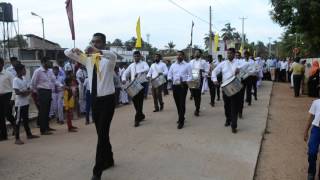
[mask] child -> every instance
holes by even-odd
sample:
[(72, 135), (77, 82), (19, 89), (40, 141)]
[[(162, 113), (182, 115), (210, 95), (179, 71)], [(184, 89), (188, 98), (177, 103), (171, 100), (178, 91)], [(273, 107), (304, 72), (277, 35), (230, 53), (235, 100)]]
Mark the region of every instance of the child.
[(29, 96), (31, 92), (30, 88), (28, 87), (28, 83), (24, 76), (25, 76), (26, 73), (25, 66), (21, 64), (16, 64), (15, 69), (17, 73), (17, 77), (14, 78), (13, 83), (13, 87), (16, 95), (15, 106), (16, 115), (15, 134), (15, 144), (20, 145), (24, 144), (24, 143), (20, 138), (20, 131), (19, 133), (20, 123), (23, 119), (23, 123), (27, 136), (28, 139), (39, 138), (39, 136), (32, 135), (29, 125)]
[(316, 167), (317, 157), (320, 141), (320, 114), (320, 99), (316, 99), (318, 100), (314, 100), (309, 111), (310, 115), (309, 114), (309, 118), (305, 131), (304, 136), (304, 140), (307, 141), (308, 139), (308, 133), (311, 126), (312, 124), (312, 126), (309, 138), (308, 147), (308, 160), (309, 164), (308, 171), (308, 180), (313, 180), (315, 179), (316, 171)]
[(68, 131), (71, 132), (77, 132), (77, 127), (74, 127), (72, 124), (73, 110), (75, 103), (72, 88), (72, 79), (69, 77), (68, 76), (65, 80), (64, 100), (64, 104), (65, 110), (67, 114), (67, 121)]

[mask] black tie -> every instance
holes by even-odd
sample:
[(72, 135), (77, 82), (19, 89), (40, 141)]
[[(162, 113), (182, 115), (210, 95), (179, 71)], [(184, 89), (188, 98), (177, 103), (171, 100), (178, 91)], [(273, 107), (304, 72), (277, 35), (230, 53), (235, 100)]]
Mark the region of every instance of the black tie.
[(97, 95), (97, 70), (96, 65), (94, 65), (92, 77), (92, 88), (91, 86), (92, 90), (92, 97), (96, 97)]

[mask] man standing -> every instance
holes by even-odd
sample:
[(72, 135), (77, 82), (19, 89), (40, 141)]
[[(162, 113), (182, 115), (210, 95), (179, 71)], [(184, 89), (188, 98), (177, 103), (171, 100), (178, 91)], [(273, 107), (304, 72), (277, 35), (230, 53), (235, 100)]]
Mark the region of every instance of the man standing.
[[(158, 76), (167, 76), (168, 70), (168, 69), (165, 63), (162, 62), (160, 54), (156, 54), (155, 57), (155, 61), (151, 66), (149, 71), (147, 75), (148, 78), (156, 79)], [(163, 85), (162, 85), (158, 87), (152, 87), (152, 93), (154, 101), (154, 108), (155, 108), (153, 112), (163, 111), (164, 105), (162, 98), (162, 93)], [(160, 109), (159, 107), (160, 105)]]
[(182, 129), (184, 125), (185, 117), (185, 105), (188, 88), (187, 83), (191, 78), (192, 73), (192, 69), (190, 65), (190, 64), (185, 61), (185, 56), (183, 51), (178, 51), (177, 54), (177, 59), (175, 63), (171, 65), (171, 66), (168, 73), (168, 81), (172, 82), (173, 86), (172, 84), (173, 95), (177, 109), (179, 118), (178, 119), (178, 124), (177, 129)]
[(4, 65), (4, 61), (1, 57), (0, 59), (0, 141), (8, 139), (7, 132), (5, 117), (9, 110), (11, 97), (13, 89), (12, 90), (12, 85), (14, 77), (12, 74), (3, 69)]
[(86, 48), (86, 52), (89, 56), (88, 57), (77, 48), (73, 49), (68, 49), (65, 51), (65, 55), (74, 60), (86, 66), (88, 73), (89, 87), (91, 92), (92, 98), (92, 117), (95, 124), (98, 137), (97, 147), (96, 152), (96, 160), (95, 165), (93, 169), (93, 173), (92, 180), (100, 180), (103, 171), (109, 168), (114, 166), (114, 161), (113, 157), (112, 148), (109, 137), (109, 131), (115, 108), (115, 89), (113, 79), (113, 75), (117, 57), (114, 53), (110, 52), (104, 50), (106, 45), (106, 38), (104, 34), (100, 33), (95, 33), (92, 38), (91, 43), (91, 47)]
[[(212, 81), (216, 84), (218, 84), (217, 77), (217, 76), (221, 71), (222, 75), (222, 82), (226, 82), (229, 78), (236, 76), (240, 71), (240, 63), (234, 59), (235, 55), (235, 49), (233, 48), (229, 48), (227, 54), (228, 59), (222, 62), (213, 70), (212, 75)], [(230, 97), (228, 96), (223, 92), (224, 107), (226, 118), (225, 127), (226, 125), (226, 127), (231, 125), (232, 131), (232, 133), (237, 133), (237, 126), (238, 114), (240, 109), (241, 97), (241, 93), (239, 92)]]
[(196, 49), (195, 52), (195, 59), (191, 60), (189, 63), (192, 69), (192, 73), (197, 72), (195, 73), (199, 73), (200, 83), (199, 87), (193, 88), (191, 88), (191, 92), (193, 96), (196, 109), (194, 113), (195, 116), (199, 116), (200, 111), (201, 99), (201, 89), (203, 82), (203, 78), (206, 78), (208, 74), (208, 69), (207, 71), (206, 64), (207, 64), (205, 60), (201, 58), (202, 54), (202, 52), (200, 49)]
[(288, 63), (285, 58), (280, 62), (280, 81), (282, 82), (286, 82), (286, 77), (288, 69)]
[[(127, 78), (130, 74), (130, 80), (132, 81), (138, 78), (143, 87), (147, 86), (147, 80), (143, 78), (145, 74), (149, 71), (149, 67), (147, 63), (146, 62), (141, 60), (141, 55), (140, 51), (135, 51), (133, 54), (135, 62), (131, 63), (127, 69), (124, 72), (122, 76), (122, 81), (124, 85), (125, 83)], [(141, 121), (145, 120), (145, 116), (143, 112), (144, 88), (138, 94), (133, 97), (132, 98), (136, 112), (135, 118), (135, 122), (134, 126), (137, 127), (139, 126)]]
[[(248, 62), (248, 72), (249, 76), (245, 79), (243, 80), (244, 82), (246, 94), (246, 102), (247, 102), (249, 106), (251, 106), (252, 100), (252, 92), (253, 86), (256, 86), (256, 64), (254, 60), (252, 59), (250, 59), (250, 53), (249, 51), (245, 51), (244, 54), (245, 58), (244, 60), (247, 64)], [(240, 112), (242, 115), (241, 111)]]
[(52, 85), (62, 86), (54, 77), (53, 71), (49, 70), (50, 62), (48, 58), (47, 57), (43, 57), (40, 61), (41, 61), (41, 67), (35, 70), (31, 80), (31, 86), (33, 91), (37, 93), (38, 100), (39, 106), (39, 117), (40, 129), (41, 135), (48, 135), (52, 134), (52, 133), (48, 131), (54, 131), (54, 129), (50, 128), (49, 127), (49, 115), (52, 96)]

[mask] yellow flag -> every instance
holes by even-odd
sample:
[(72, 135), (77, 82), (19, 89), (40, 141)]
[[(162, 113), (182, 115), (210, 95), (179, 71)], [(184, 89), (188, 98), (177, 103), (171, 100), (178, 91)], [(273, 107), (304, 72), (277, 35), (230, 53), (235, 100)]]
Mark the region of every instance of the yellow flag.
[(136, 32), (137, 38), (135, 46), (135, 48), (141, 48), (142, 46), (141, 31), (140, 22), (140, 18), (139, 16), (136, 26)]
[(241, 44), (239, 52), (242, 54), (243, 54), (243, 48)]
[(217, 52), (218, 50), (219, 41), (219, 37), (218, 32), (216, 35), (215, 33), (214, 42), (214, 52)]

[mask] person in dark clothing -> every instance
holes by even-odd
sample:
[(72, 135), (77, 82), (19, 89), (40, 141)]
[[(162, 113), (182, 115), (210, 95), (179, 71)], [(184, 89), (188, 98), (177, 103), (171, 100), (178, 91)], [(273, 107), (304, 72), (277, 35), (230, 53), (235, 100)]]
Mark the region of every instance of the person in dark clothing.
[(319, 88), (318, 90), (319, 82), (319, 62), (317, 61), (313, 61), (308, 80), (308, 95), (311, 97), (319, 97)]

